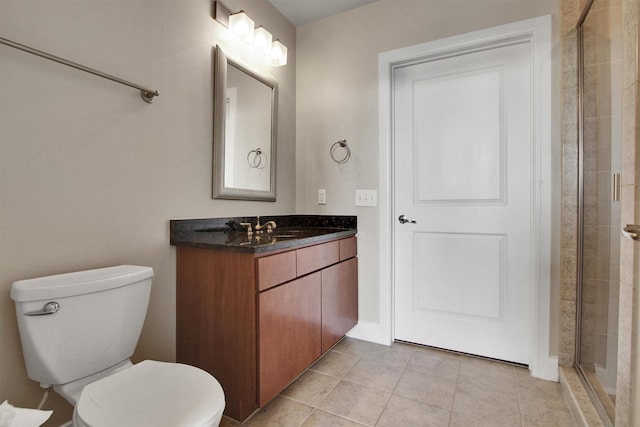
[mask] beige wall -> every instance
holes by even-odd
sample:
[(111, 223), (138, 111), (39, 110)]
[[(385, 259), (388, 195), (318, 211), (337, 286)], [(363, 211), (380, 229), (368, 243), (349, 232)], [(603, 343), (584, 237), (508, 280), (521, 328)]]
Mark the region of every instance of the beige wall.
[[(378, 167), (378, 55), (383, 52), (442, 38), (544, 15), (552, 15), (555, 29), (559, 12), (559, 0), (534, 1), (524, 0), (437, 0), (426, 2), (422, 0), (382, 0), (334, 17), (299, 27), (297, 31), (298, 56), (296, 205), (298, 211), (308, 213), (357, 214), (359, 231), (360, 321), (380, 323), (380, 313), (378, 265), (379, 261), (378, 209), (354, 206), (354, 189), (377, 189), (379, 184)], [(330, 159), (328, 151), (332, 143), (341, 138), (347, 138), (353, 156), (347, 165), (339, 166)], [(552, 291), (552, 350), (556, 349), (557, 333), (558, 271), (554, 264)], [(327, 188), (327, 205), (317, 206), (316, 195), (319, 188)], [(559, 179), (559, 162), (554, 158), (554, 176)], [(553, 151), (559, 153), (559, 141), (553, 141)], [(558, 127), (554, 123), (554, 134), (558, 133)], [(559, 245), (554, 243), (556, 253)]]
[[(18, 334), (13, 303), (9, 297), (10, 285), (14, 280), (123, 263), (147, 265), (155, 268), (150, 307), (135, 358), (175, 359), (175, 250), (169, 245), (168, 219), (183, 218), (292, 213), (295, 209), (295, 28), (265, 0), (233, 0), (226, 2), (232, 9), (243, 9), (283, 41), (289, 50), (289, 66), (262, 69), (280, 82), (277, 203), (211, 200), (212, 152), (212, 45), (222, 42), (229, 54), (237, 50), (225, 37), (221, 26), (211, 19), (211, 0), (114, 0), (62, 0), (53, 2), (33, 0), (0, 0), (0, 36), (22, 43), (158, 90), (161, 94), (152, 106), (141, 101), (138, 91), (45, 60), (0, 44), (0, 344), (0, 401), (7, 399), (16, 406), (36, 407), (43, 391), (26, 375)], [(56, 409), (51, 426), (70, 418), (70, 407), (53, 393), (48, 406)]]

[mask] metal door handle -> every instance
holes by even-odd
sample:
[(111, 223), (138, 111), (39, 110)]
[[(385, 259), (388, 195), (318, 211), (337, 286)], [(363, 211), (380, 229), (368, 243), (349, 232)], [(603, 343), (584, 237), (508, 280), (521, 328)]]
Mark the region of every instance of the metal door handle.
[(48, 315), (56, 313), (59, 309), (60, 307), (58, 303), (56, 302), (49, 302), (45, 304), (41, 310), (32, 311), (25, 313), (24, 314), (24, 315), (29, 316), (33, 316)]
[(410, 220), (403, 214), (398, 217), (398, 221), (402, 224), (408, 223), (415, 224), (416, 224), (416, 221), (414, 220)]
[(622, 230), (622, 235), (625, 237), (635, 241), (639, 241), (640, 239), (640, 225), (630, 224), (625, 225)]

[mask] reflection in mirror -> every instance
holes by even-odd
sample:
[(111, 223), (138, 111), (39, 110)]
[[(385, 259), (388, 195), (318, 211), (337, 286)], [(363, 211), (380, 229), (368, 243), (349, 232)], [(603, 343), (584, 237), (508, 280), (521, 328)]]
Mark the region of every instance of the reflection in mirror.
[(214, 54), (214, 127), (213, 198), (275, 201), (275, 170), (277, 83), (271, 79), (249, 70), (227, 57), (218, 45)]

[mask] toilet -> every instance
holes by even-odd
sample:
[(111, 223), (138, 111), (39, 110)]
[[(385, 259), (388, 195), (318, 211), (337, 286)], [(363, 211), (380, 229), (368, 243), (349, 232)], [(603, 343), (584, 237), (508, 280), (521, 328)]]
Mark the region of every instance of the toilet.
[(149, 300), (153, 270), (144, 266), (121, 265), (111, 267), (18, 281), (12, 283), (10, 295), (15, 302), (20, 335), (28, 376), (45, 388), (51, 387), (74, 406), (72, 425), (76, 427), (206, 427), (219, 425), (225, 405), (224, 393), (218, 381), (207, 372), (189, 365), (148, 360), (135, 364), (129, 360), (135, 349), (144, 321)]

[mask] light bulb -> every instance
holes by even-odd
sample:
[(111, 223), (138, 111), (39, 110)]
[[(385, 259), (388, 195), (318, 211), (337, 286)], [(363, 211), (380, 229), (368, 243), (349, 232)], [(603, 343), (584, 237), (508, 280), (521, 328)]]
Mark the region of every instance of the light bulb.
[(253, 44), (254, 48), (260, 52), (265, 56), (269, 55), (271, 51), (272, 41), (272, 35), (262, 26), (255, 29), (254, 34)]
[(271, 64), (274, 66), (282, 66), (287, 64), (287, 47), (277, 40), (272, 43), (271, 53), (270, 54)]
[(238, 40), (246, 44), (251, 44), (254, 36), (254, 21), (243, 11), (238, 12), (229, 16), (229, 30), (232, 36)]

